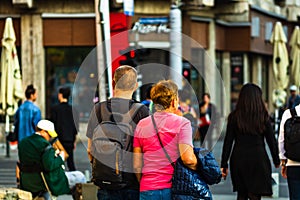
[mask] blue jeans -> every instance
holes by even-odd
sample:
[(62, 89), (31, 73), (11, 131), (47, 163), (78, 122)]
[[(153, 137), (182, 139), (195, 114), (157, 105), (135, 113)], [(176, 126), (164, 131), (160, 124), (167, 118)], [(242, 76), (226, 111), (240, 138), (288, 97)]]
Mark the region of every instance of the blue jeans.
[(97, 196), (98, 200), (139, 200), (139, 191), (137, 190), (124, 189), (118, 190), (106, 190), (100, 189), (102, 190), (98, 190)]
[(171, 200), (171, 190), (169, 187), (168, 189), (154, 190), (145, 191), (140, 193), (140, 200)]
[(287, 169), (287, 179), (289, 191), (290, 200), (299, 200), (300, 198), (300, 166), (288, 166)]

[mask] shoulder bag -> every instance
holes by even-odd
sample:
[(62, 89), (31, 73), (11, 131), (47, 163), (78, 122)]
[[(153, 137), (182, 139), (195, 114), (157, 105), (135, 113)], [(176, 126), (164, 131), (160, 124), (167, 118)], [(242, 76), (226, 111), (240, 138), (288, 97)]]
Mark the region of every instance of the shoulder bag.
[(176, 163), (172, 162), (172, 161), (169, 155), (164, 147), (160, 138), (156, 124), (153, 115), (151, 115), (152, 120), (158, 139), (161, 146), (166, 156), (173, 167), (174, 171), (172, 179), (172, 199), (175, 200), (185, 200), (189, 199), (200, 200), (212, 200), (212, 195), (207, 184), (205, 182), (199, 173), (185, 166), (180, 158), (177, 159)]

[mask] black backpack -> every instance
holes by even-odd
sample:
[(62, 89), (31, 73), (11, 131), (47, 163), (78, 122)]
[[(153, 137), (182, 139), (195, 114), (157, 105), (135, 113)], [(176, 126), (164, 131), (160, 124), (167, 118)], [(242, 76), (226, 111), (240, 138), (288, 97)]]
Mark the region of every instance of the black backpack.
[(133, 104), (127, 113), (123, 114), (110, 112), (107, 107), (107, 103), (101, 103), (97, 112), (97, 113), (101, 113), (101, 121), (94, 130), (91, 149), (93, 157), (92, 166), (92, 182), (101, 188), (109, 190), (118, 190), (127, 186), (127, 180), (123, 178), (126, 172), (132, 172), (133, 169), (132, 150), (133, 133), (134, 129), (130, 124), (138, 111), (142, 104), (138, 103)]
[(297, 115), (295, 108), (289, 110), (292, 116), (291, 118), (287, 119), (284, 125), (284, 146), (286, 153), (285, 151), (285, 156), (289, 159), (300, 162), (300, 117), (298, 116)]

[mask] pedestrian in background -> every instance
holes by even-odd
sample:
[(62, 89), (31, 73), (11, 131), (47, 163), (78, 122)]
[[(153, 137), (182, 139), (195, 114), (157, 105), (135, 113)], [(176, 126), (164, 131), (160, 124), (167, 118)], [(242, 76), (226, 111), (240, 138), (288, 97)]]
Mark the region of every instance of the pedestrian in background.
[(68, 100), (69, 102), (70, 92), (71, 92), (69, 87), (63, 87), (59, 89), (58, 95), (58, 99), (60, 103), (52, 108), (51, 110), (51, 114), (50, 119), (54, 124), (56, 128), (56, 130), (58, 134), (58, 138), (61, 143), (68, 154), (69, 156), (67, 159), (67, 164), (69, 171), (75, 171), (76, 169), (74, 162), (74, 153), (76, 138), (79, 128), (79, 116), (77, 110), (70, 105), (69, 106)]
[(19, 107), (14, 116), (14, 123), (15, 131), (18, 135), (18, 142), (19, 142), (24, 138), (29, 136), (35, 133), (35, 128), (37, 124), (41, 119), (41, 112), (39, 108), (39, 107), (34, 104), (37, 98), (37, 92), (33, 85), (28, 85), (25, 91), (25, 93), (26, 101)]
[(230, 169), (233, 188), (233, 191), (237, 191), (237, 200), (246, 200), (249, 198), (252, 200), (260, 200), (262, 196), (268, 196), (272, 195), (272, 189), (271, 164), (265, 148), (265, 138), (269, 147), (275, 167), (278, 168), (280, 163), (278, 152), (278, 148), (272, 127), (269, 118), (268, 112), (262, 98), (262, 91), (257, 85), (249, 83), (243, 86), (240, 92), (238, 101), (234, 110), (229, 114), (227, 127), (223, 147), (221, 164), (222, 175), (225, 179), (228, 174), (228, 161), (230, 156)]
[(174, 172), (174, 168), (168, 159), (162, 148), (158, 138), (158, 133), (162, 143), (173, 163), (180, 157), (185, 165), (190, 168), (195, 170), (196, 168), (197, 160), (193, 152), (192, 133), (192, 128), (189, 120), (176, 114), (178, 109), (179, 100), (178, 99), (178, 89), (176, 84), (172, 81), (168, 80), (169, 81), (159, 81), (151, 90), (151, 98), (155, 106), (156, 111), (153, 115), (153, 119), (157, 125), (157, 133), (151, 116), (141, 120), (137, 125), (134, 137), (134, 169), (137, 177), (140, 182), (140, 200), (171, 199), (171, 195), (172, 177)]
[[(212, 146), (212, 136), (213, 132), (208, 133), (209, 128), (211, 124), (213, 125), (217, 125), (218, 123), (219, 118), (219, 114), (217, 113), (217, 109), (214, 104), (211, 103), (210, 94), (208, 93), (204, 93), (202, 96), (202, 101), (199, 105), (199, 111), (200, 109), (199, 116), (199, 123), (198, 132), (196, 133), (195, 140), (199, 140), (200, 138), (200, 142), (201, 146), (203, 144), (205, 139), (206, 139), (207, 143), (206, 145), (209, 150)], [(211, 121), (213, 117), (216, 120), (212, 123)]]
[(178, 108), (181, 113), (182, 116), (188, 119), (191, 123), (193, 135), (194, 138), (196, 132), (198, 128), (198, 124), (197, 115), (195, 110), (191, 105), (191, 101), (189, 98), (188, 93), (182, 90), (179, 90), (178, 93), (179, 102), (179, 106)]
[[(98, 124), (102, 123), (102, 113), (106, 115), (104, 117), (111, 116), (109, 121), (116, 120), (112, 117), (112, 112), (119, 114), (126, 114), (130, 109), (137, 101), (133, 100), (132, 96), (134, 92), (138, 87), (137, 78), (137, 71), (133, 67), (126, 65), (117, 68), (114, 74), (113, 85), (114, 83), (114, 96), (106, 101), (98, 103), (95, 105), (91, 113), (87, 128), (88, 146), (87, 150), (90, 161), (94, 164), (96, 158), (93, 158), (92, 149), (92, 140), (94, 135), (94, 131)], [(98, 200), (116, 199), (125, 200), (139, 200), (139, 184), (133, 172), (132, 161), (132, 157), (131, 160), (124, 161), (122, 162), (128, 164), (126, 167), (128, 171), (122, 173), (122, 177), (125, 181), (123, 189), (116, 188), (118, 187), (112, 183), (109, 187), (114, 187), (117, 189), (110, 189), (100, 188), (98, 191)], [(149, 115), (149, 109), (145, 105), (141, 105), (134, 116), (132, 116), (132, 120), (129, 124), (132, 128), (132, 130), (135, 130), (135, 127), (138, 122)], [(130, 155), (132, 155), (133, 147), (133, 136), (128, 136), (125, 141), (129, 149), (126, 149), (126, 154), (128, 151)], [(94, 176), (96, 171), (99, 173), (105, 171), (101, 168), (94, 168), (93, 166), (92, 170), (94, 183), (98, 184), (103, 181), (99, 178)], [(118, 171), (113, 169), (109, 172)], [(109, 110), (109, 115), (106, 114)], [(104, 110), (101, 109), (105, 106)], [(105, 176), (109, 179), (107, 175)]]
[[(283, 114), (280, 125), (278, 141), (279, 149), (279, 156), (281, 160), (281, 167), (282, 165), (281, 173), (284, 178), (287, 178), (288, 185), (289, 191), (289, 196), (290, 200), (299, 200), (300, 198), (300, 162), (289, 158), (287, 158), (285, 154), (287, 150), (285, 147), (285, 134), (287, 134), (284, 127), (287, 120), (293, 117), (290, 110), (286, 110)], [(299, 132), (299, 128), (296, 133), (291, 133), (294, 135), (293, 136), (289, 138), (294, 138), (292, 146), (296, 147), (296, 151), (299, 152), (299, 148), (297, 148), (299, 144), (299, 134), (297, 134)], [(300, 116), (300, 105), (295, 106), (295, 115)], [(300, 156), (298, 159), (300, 160)]]
[(298, 90), (296, 85), (291, 85), (289, 89), (290, 89), (290, 98), (289, 96), (286, 108), (289, 109), (293, 108), (300, 103), (300, 97), (297, 93)]

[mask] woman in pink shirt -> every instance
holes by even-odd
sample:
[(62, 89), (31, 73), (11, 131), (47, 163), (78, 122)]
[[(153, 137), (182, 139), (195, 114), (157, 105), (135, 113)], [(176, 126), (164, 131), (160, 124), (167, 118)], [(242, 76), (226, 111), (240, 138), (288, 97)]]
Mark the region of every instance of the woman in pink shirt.
[[(166, 156), (161, 146), (150, 116), (140, 121), (136, 128), (134, 138), (134, 169), (137, 177), (140, 182), (140, 200), (144, 200), (171, 199), (171, 194), (172, 178), (174, 171), (173, 167)], [(174, 163), (180, 156), (186, 166), (192, 169), (196, 169), (197, 160), (193, 152), (192, 137), (192, 128), (189, 120), (175, 114), (178, 108), (178, 87), (172, 80), (165, 80), (157, 83), (151, 90), (151, 98), (155, 106), (156, 112), (154, 113), (154, 117), (162, 143), (165, 149)]]

